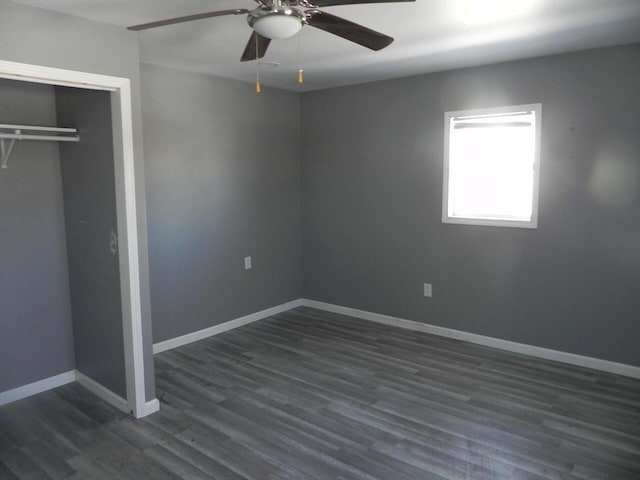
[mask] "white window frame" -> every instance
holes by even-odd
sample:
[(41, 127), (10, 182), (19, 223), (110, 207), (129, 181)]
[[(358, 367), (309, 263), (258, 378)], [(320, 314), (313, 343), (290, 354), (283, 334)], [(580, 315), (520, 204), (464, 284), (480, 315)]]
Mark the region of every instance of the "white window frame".
[[(530, 104), (485, 108), (446, 112), (444, 116), (444, 157), (443, 182), (442, 222), (451, 224), (490, 226), (537, 229), (538, 227), (539, 182), (540, 162), (541, 124), (542, 104)], [(449, 214), (449, 153), (451, 122), (453, 118), (517, 113), (526, 111), (535, 111), (535, 139), (533, 193), (531, 221), (500, 219), (484, 219), (464, 217), (455, 217)]]

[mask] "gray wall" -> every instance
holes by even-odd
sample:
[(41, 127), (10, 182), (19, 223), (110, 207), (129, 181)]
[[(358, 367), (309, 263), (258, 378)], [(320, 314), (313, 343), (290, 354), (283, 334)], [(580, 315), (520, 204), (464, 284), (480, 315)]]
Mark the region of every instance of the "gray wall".
[(59, 145), (62, 177), (67, 246), (67, 252), (75, 350), (76, 369), (126, 399), (126, 384), (119, 260), (118, 253), (111, 250), (112, 232), (117, 235), (117, 224), (111, 103), (111, 94), (107, 92), (58, 87), (56, 91), (57, 125), (79, 128), (80, 143), (63, 143)]
[(0, 0), (0, 59), (6, 60), (129, 78), (132, 86), (134, 143), (136, 186), (136, 197), (138, 213), (139, 247), (141, 262), (142, 325), (144, 344), (145, 385), (147, 399), (155, 398), (155, 381), (153, 373), (152, 336), (149, 296), (144, 169), (143, 157), (139, 78), (140, 74), (137, 35), (122, 28), (18, 4), (5, 0)]
[[(256, 96), (252, 85), (148, 65), (142, 65), (144, 138), (145, 144), (152, 303), (155, 342), (161, 341), (201, 329), (292, 300), (300, 298), (300, 223), (299, 100), (296, 94), (270, 89)], [(253, 256), (253, 269), (245, 272), (243, 262), (244, 256)]]
[[(504, 339), (636, 365), (640, 365), (640, 139), (640, 87), (640, 45), (634, 45), (475, 68), (305, 94), (301, 101), (303, 133), (303, 211), (304, 297)], [(443, 137), (444, 111), (535, 102), (543, 103), (541, 178), (539, 228), (533, 230), (441, 224)], [(422, 297), (422, 283), (433, 283), (434, 298)]]
[[(49, 142), (16, 142), (8, 167), (0, 172), (0, 392), (74, 369), (74, 351), (67, 270), (62, 192), (57, 144)], [(49, 86), (0, 79), (0, 124), (56, 125), (56, 118), (54, 90)]]

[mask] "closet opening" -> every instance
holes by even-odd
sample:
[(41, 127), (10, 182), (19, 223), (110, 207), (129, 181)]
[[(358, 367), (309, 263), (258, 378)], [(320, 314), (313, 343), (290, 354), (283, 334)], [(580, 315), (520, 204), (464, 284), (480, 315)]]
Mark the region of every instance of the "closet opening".
[(121, 410), (139, 418), (159, 410), (158, 400), (146, 400), (143, 350), (130, 84), (128, 79), (0, 61), (0, 115), (3, 167), (0, 171), (0, 317), (2, 321), (0, 340), (0, 405), (75, 380)]

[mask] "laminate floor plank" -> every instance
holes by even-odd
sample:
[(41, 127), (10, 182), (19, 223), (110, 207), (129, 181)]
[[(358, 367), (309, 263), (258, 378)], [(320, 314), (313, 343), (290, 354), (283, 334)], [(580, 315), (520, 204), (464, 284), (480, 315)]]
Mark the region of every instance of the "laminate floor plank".
[(69, 464), (47, 445), (41, 442), (34, 442), (33, 444), (23, 447), (22, 446), (22, 451), (53, 479), (64, 479), (76, 473), (76, 472)]
[(485, 438), (478, 440), (466, 437), (464, 432), (453, 431), (419, 423), (412, 419), (406, 419), (396, 415), (371, 408), (332, 405), (331, 408), (359, 421), (396, 433), (406, 439), (402, 443), (418, 444), (418, 448), (433, 448), (446, 453), (455, 453), (462, 458), (471, 457), (485, 461), (489, 464), (500, 461), (516, 466), (520, 466), (536, 472), (539, 468), (568, 472), (573, 468), (573, 463), (568, 460), (554, 449), (546, 449), (536, 444), (530, 445), (514, 445), (510, 443), (497, 442), (490, 438)]
[(7, 450), (0, 451), (0, 461), (19, 478), (28, 478), (38, 480), (52, 480), (52, 477), (47, 474), (30, 456), (20, 449), (9, 449)]
[(146, 455), (157, 463), (163, 466), (180, 478), (187, 478), (195, 480), (216, 480), (213, 476), (200, 469), (176, 455), (162, 446), (157, 445), (145, 451)]
[(301, 307), (155, 356), (157, 397), (161, 400), (161, 411), (140, 421), (130, 418), (74, 383), (0, 408), (0, 479), (131, 480), (217, 479), (222, 480), (640, 480), (640, 380), (582, 368), (312, 309)]
[(0, 460), (0, 478), (4, 480), (17, 480), (20, 478), (14, 473)]

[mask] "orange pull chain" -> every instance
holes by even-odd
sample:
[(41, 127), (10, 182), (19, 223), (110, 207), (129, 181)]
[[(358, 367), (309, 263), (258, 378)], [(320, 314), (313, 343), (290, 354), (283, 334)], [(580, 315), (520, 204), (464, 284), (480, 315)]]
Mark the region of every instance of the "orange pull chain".
[(260, 68), (258, 54), (258, 38), (257, 34), (255, 38), (256, 56), (256, 75), (255, 92), (259, 94), (262, 90), (261, 91), (261, 86), (259, 78), (259, 70)]
[[(305, 71), (301, 68), (299, 68), (297, 75), (297, 83), (299, 84), (303, 84), (304, 82), (304, 77), (303, 72)], [(302, 59), (301, 52), (301, 37), (299, 32), (298, 34), (298, 62), (301, 63), (301, 57)]]

